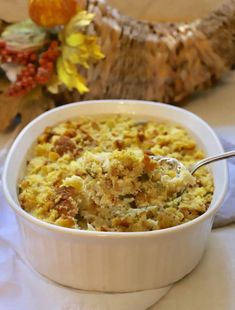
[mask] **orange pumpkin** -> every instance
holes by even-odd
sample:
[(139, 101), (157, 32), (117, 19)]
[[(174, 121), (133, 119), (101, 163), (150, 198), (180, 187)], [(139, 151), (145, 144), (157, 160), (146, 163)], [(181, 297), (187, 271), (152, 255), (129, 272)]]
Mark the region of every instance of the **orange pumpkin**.
[(56, 26), (65, 24), (76, 14), (77, 6), (76, 0), (29, 0), (29, 14), (32, 20), (37, 24), (41, 26), (50, 28)]

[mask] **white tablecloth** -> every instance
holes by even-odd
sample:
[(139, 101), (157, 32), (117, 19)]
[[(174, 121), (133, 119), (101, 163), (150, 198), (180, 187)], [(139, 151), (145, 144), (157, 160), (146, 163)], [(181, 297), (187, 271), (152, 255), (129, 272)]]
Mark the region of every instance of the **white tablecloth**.
[[(139, 294), (134, 293), (130, 295), (102, 296), (83, 293), (59, 286), (41, 277), (28, 266), (21, 257), (18, 240), (18, 232), (13, 214), (8, 208), (0, 194), (0, 310), (45, 310), (50, 309), (57, 310), (104, 310), (108, 309), (117, 310), (141, 310), (152, 304), (157, 297), (154, 291), (150, 291)], [(229, 226), (213, 230), (211, 235), (206, 253), (198, 267), (188, 276), (173, 286), (167, 295), (151, 308), (157, 310), (170, 310), (174, 309), (189, 310), (205, 310), (210, 309), (217, 310), (235, 310), (235, 224)], [(186, 105), (187, 109), (199, 115), (215, 128), (218, 134), (222, 134), (231, 142), (235, 143), (235, 74), (231, 73), (215, 88), (192, 100)], [(104, 299), (107, 306), (103, 306)]]
[[(158, 303), (150, 310), (170, 310), (174, 309), (189, 310), (206, 310), (210, 309), (217, 310), (235, 310), (235, 224), (229, 226), (213, 230), (211, 234), (207, 251), (199, 266), (188, 276), (173, 286), (169, 293)], [(235, 143), (235, 73), (231, 72), (217, 87), (205, 92), (202, 96), (196, 97), (186, 106), (187, 109), (197, 114), (205, 120), (216, 129), (217, 133), (225, 135), (231, 142)], [(235, 209), (235, 200), (233, 206)]]

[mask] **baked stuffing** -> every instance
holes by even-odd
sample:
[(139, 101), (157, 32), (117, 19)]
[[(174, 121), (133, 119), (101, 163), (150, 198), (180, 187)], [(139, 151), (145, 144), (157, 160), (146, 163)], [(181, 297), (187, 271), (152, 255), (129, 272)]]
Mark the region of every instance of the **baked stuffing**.
[(194, 177), (185, 171), (183, 178), (178, 178), (173, 170), (167, 169), (158, 162), (152, 159), (150, 155), (157, 155), (175, 158), (187, 166), (203, 158), (204, 154), (197, 146), (195, 141), (182, 126), (165, 122), (138, 120), (125, 116), (116, 115), (97, 118), (82, 118), (61, 123), (53, 127), (48, 127), (39, 137), (31, 158), (28, 162), (24, 178), (19, 183), (19, 200), (22, 208), (34, 216), (47, 222), (66, 227), (78, 229), (102, 231), (148, 231), (161, 229), (178, 225), (190, 221), (204, 213), (207, 209), (211, 201), (213, 193), (213, 178), (207, 169), (203, 167), (196, 172)]

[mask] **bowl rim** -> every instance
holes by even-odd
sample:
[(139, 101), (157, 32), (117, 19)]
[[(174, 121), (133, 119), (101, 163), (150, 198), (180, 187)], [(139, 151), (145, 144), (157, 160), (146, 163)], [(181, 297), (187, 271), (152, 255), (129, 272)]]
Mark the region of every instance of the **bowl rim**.
[(179, 225), (159, 230), (134, 232), (109, 232), (91, 231), (64, 227), (49, 223), (48, 223), (33, 216), (21, 208), (20, 204), (15, 202), (10, 193), (7, 183), (7, 176), (12, 156), (16, 147), (26, 132), (33, 126), (41, 121), (44, 117), (59, 111), (62, 110), (69, 109), (75, 106), (86, 105), (99, 103), (122, 104), (143, 104), (155, 106), (164, 106), (170, 109), (180, 111), (192, 117), (204, 125), (213, 137), (219, 149), (223, 152), (224, 150), (222, 145), (216, 134), (209, 124), (200, 117), (193, 113), (182, 108), (159, 102), (141, 100), (115, 99), (107, 99), (103, 100), (90, 100), (71, 103), (54, 108), (38, 116), (25, 126), (14, 141), (9, 151), (4, 165), (2, 177), (3, 192), (8, 203), (15, 213), (28, 222), (37, 226), (55, 233), (61, 233), (69, 235), (81, 236), (93, 238), (93, 237), (118, 238), (134, 238), (153, 237), (167, 235), (172, 233), (179, 232), (203, 222), (215, 214), (223, 200), (226, 194), (228, 185), (228, 169), (226, 161), (224, 164), (224, 174), (225, 178), (220, 195), (215, 202), (215, 206), (212, 208), (209, 207), (205, 213), (190, 221)]

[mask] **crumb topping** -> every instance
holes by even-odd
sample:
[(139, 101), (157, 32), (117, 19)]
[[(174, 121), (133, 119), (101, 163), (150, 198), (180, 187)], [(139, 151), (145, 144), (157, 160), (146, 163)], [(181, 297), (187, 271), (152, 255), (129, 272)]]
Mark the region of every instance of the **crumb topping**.
[[(33, 156), (29, 159), (24, 178), (19, 183), (19, 200), (23, 209), (40, 219), (58, 225), (78, 229), (105, 231), (147, 231), (161, 229), (178, 225), (190, 221), (204, 213), (207, 209), (211, 201), (213, 193), (213, 180), (211, 175), (205, 167), (196, 171), (194, 181), (185, 175), (183, 179), (175, 178), (174, 171), (163, 171), (157, 162), (151, 159), (150, 155), (157, 155), (175, 158), (183, 163), (186, 167), (204, 157), (203, 152), (197, 147), (196, 142), (183, 127), (173, 124), (154, 121), (138, 120), (125, 116), (116, 115), (107, 117), (93, 118), (82, 118), (61, 123), (53, 127), (49, 127), (38, 137)], [(188, 181), (188, 186), (180, 196), (182, 190)]]

